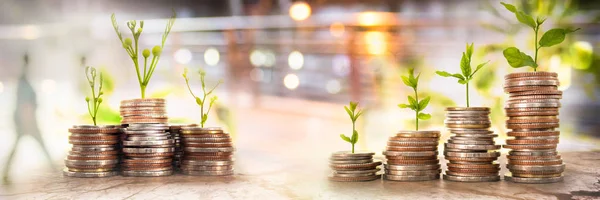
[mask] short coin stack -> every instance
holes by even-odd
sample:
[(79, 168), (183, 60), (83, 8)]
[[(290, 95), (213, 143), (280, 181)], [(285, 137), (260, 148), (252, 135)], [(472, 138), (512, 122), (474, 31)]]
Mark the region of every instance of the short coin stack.
[(199, 127), (185, 126), (181, 128), (182, 145), (184, 153), (181, 163), (181, 169), (182, 173), (187, 175), (210, 176), (227, 176), (235, 174), (233, 164), (234, 164), (233, 155), (234, 149), (230, 135), (226, 133), (220, 128), (205, 128)]
[(193, 127), (194, 126), (198, 126), (195, 124), (191, 124), (187, 125), (170, 125), (170, 133), (175, 142), (174, 145), (175, 150), (174, 154), (173, 165), (174, 169), (180, 169), (180, 165), (182, 160), (183, 154), (183, 147), (181, 141), (181, 136), (180, 131), (181, 133), (181, 128), (185, 126)]
[(444, 153), (445, 159), (449, 161), (447, 164), (447, 170), (444, 176), (445, 180), (464, 182), (484, 182), (499, 181), (500, 177), (499, 173), (500, 169), (500, 165), (495, 162), (500, 155), (500, 151), (501, 146), (495, 144), (494, 139), (497, 135), (490, 131), (491, 122), (489, 117), (490, 111), (488, 107), (450, 107), (445, 110), (448, 112), (446, 116), (445, 124), (448, 129), (453, 134), (445, 145)]
[(151, 123), (147, 124), (141, 123), (134, 123), (136, 124), (131, 124), (124, 130), (125, 136), (123, 142), (123, 150), (125, 157), (122, 164), (122, 176), (167, 176), (173, 174), (173, 166), (172, 166), (174, 151), (174, 141), (168, 131), (170, 127), (166, 124), (155, 124)]
[(328, 179), (332, 181), (343, 182), (351, 182), (368, 181), (377, 180), (381, 179), (381, 175), (377, 173), (380, 171), (379, 165), (383, 164), (379, 161), (374, 161), (373, 158), (374, 153), (370, 152), (357, 152), (353, 153), (348, 151), (344, 151), (340, 152), (332, 153), (330, 160), (330, 166), (333, 171), (332, 175)]
[(108, 125), (103, 126), (81, 125), (76, 125), (69, 129), (70, 134), (69, 139), (69, 143), (73, 145), (71, 150), (65, 161), (66, 168), (62, 171), (65, 176), (90, 178), (97, 177), (106, 177), (113, 176), (118, 174), (119, 152), (119, 142), (120, 126)]
[(507, 121), (507, 128), (512, 130), (507, 133), (507, 135), (515, 138), (506, 140), (505, 148), (511, 149), (508, 156), (508, 163), (507, 167), (510, 171), (511, 175), (504, 176), (506, 180), (522, 183), (550, 183), (562, 181), (563, 179), (562, 173), (565, 169), (565, 165), (562, 160), (556, 149), (559, 139), (560, 132), (554, 129), (559, 128), (559, 122), (558, 115), (561, 104), (562, 92), (558, 90), (559, 82), (556, 73), (548, 72), (527, 72), (523, 73), (513, 73), (505, 76), (505, 84), (504, 89), (510, 96), (505, 108), (506, 114), (509, 118)]
[(166, 104), (164, 99), (154, 98), (149, 98), (147, 99), (139, 99), (125, 100), (121, 101), (120, 110), (120, 114), (122, 118), (121, 124), (144, 123), (168, 123), (168, 118), (166, 112)]
[(400, 131), (394, 136), (390, 137), (386, 149), (382, 154), (386, 156), (387, 162), (385, 166), (385, 172), (384, 179), (394, 181), (426, 181), (439, 179), (441, 171), (438, 156), (438, 152), (437, 148), (439, 143), (440, 131)]

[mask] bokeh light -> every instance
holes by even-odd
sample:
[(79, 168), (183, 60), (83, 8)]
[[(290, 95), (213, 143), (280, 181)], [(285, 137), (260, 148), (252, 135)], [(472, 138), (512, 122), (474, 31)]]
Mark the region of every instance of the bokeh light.
[(190, 50), (186, 49), (178, 49), (174, 54), (174, 59), (177, 63), (182, 64), (189, 64), (192, 59), (192, 54)]
[(386, 37), (383, 32), (370, 31), (372, 32), (367, 32), (364, 37), (365, 37), (365, 41), (367, 44), (367, 50), (369, 54), (378, 55), (385, 53), (387, 50), (387, 46)]
[(218, 50), (214, 48), (211, 47), (204, 52), (204, 60), (207, 65), (213, 66), (217, 65), (220, 59), (220, 55)]
[(340, 92), (341, 90), (341, 83), (337, 80), (329, 80), (326, 85), (326, 90), (331, 94), (336, 94)]
[(294, 90), (299, 86), (300, 82), (300, 81), (297, 75), (293, 74), (287, 74), (284, 78), (283, 82), (285, 87), (291, 90)]
[(304, 63), (304, 59), (303, 54), (298, 51), (294, 51), (290, 53), (288, 57), (288, 63), (291, 69), (298, 70), (302, 68)]
[(311, 14), (311, 7), (305, 2), (294, 2), (290, 8), (289, 10), (289, 14), (291, 18), (297, 21), (301, 21), (307, 19)]
[(255, 49), (251, 51), (250, 56), (250, 61), (253, 66), (257, 67), (264, 66), (266, 62), (267, 58), (267, 56), (262, 51), (258, 49)]
[(336, 22), (331, 24), (329, 29), (332, 36), (337, 37), (342, 37), (344, 35), (345, 31), (345, 27), (342, 23)]

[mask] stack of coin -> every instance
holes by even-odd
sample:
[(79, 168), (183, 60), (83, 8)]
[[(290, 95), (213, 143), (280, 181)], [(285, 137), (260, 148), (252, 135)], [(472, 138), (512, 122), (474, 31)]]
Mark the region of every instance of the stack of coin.
[(179, 125), (175, 125), (171, 124), (170, 127), (170, 133), (175, 142), (174, 145), (175, 149), (173, 161), (173, 166), (176, 170), (180, 169), (180, 165), (182, 160), (183, 154), (183, 147), (181, 141), (181, 136), (180, 131), (181, 133), (181, 128), (185, 126), (192, 127), (198, 126), (195, 124)]
[(151, 98), (146, 99), (139, 99), (125, 100), (121, 101), (120, 110), (120, 114), (122, 118), (121, 124), (142, 123), (167, 123), (168, 119), (166, 112), (165, 103), (165, 99)]
[(65, 161), (66, 168), (62, 171), (65, 176), (76, 177), (86, 177), (90, 178), (95, 177), (106, 177), (113, 176), (118, 174), (119, 152), (119, 142), (120, 126), (108, 125), (103, 126), (81, 125), (76, 125), (69, 129), (70, 134), (69, 139), (69, 143), (73, 145), (71, 150)]
[(527, 72), (523, 73), (513, 73), (505, 76), (505, 85), (504, 89), (510, 96), (505, 108), (506, 114), (508, 117), (507, 124), (507, 128), (512, 130), (506, 134), (513, 139), (507, 139), (505, 148), (511, 149), (508, 156), (508, 163), (507, 167), (512, 173), (504, 177), (507, 180), (522, 183), (550, 183), (562, 181), (563, 179), (562, 173), (565, 169), (565, 165), (562, 160), (556, 149), (559, 139), (560, 132), (554, 129), (559, 128), (559, 120), (558, 115), (561, 104), (562, 92), (558, 90), (559, 82), (556, 73), (548, 72)]
[(500, 151), (501, 146), (495, 144), (494, 139), (497, 135), (490, 130), (491, 122), (489, 117), (490, 109), (486, 107), (450, 107), (446, 109), (447, 113), (446, 117), (445, 124), (449, 131), (453, 134), (445, 145), (444, 154), (447, 161), (447, 169), (444, 176), (445, 180), (464, 182), (484, 182), (499, 181), (500, 177), (499, 173), (500, 169), (500, 165), (496, 161), (500, 155)]
[(121, 168), (123, 176), (167, 176), (173, 174), (173, 168), (172, 164), (174, 152), (174, 140), (168, 131), (170, 126), (166, 124), (138, 123), (133, 123), (124, 129), (125, 136), (122, 143), (124, 155), (123, 163)]
[(439, 143), (440, 131), (400, 131), (394, 136), (390, 137), (386, 149), (383, 153), (386, 157), (387, 161), (385, 167), (385, 172), (384, 179), (394, 181), (423, 181), (439, 179), (441, 171), (438, 156), (438, 152), (437, 148)]
[(234, 149), (230, 135), (226, 133), (220, 128), (206, 128), (189, 126), (181, 127), (182, 144), (184, 153), (182, 161), (180, 166), (182, 173), (187, 175), (210, 176), (227, 176), (234, 174), (233, 162), (234, 164), (233, 155)]
[(328, 179), (332, 181), (343, 182), (350, 182), (369, 181), (381, 179), (381, 175), (377, 173), (381, 170), (379, 167), (383, 162), (373, 160), (374, 153), (370, 152), (357, 152), (353, 153), (348, 151), (344, 151), (340, 152), (336, 152), (331, 155), (330, 161), (330, 166), (333, 171), (332, 175)]

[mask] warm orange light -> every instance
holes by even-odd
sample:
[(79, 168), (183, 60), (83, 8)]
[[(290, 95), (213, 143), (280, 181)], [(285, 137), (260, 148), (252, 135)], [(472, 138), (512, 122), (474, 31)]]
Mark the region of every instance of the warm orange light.
[(379, 55), (385, 53), (387, 48), (386, 37), (382, 32), (368, 32), (364, 35), (364, 39), (365, 41), (367, 46), (367, 50), (369, 54)]
[(289, 12), (289, 14), (291, 18), (297, 21), (301, 21), (307, 19), (311, 14), (311, 9), (309, 5), (305, 2), (296, 2), (290, 7)]
[(342, 23), (336, 22), (330, 25), (330, 33), (335, 37), (339, 37), (343, 36), (343, 35), (345, 31), (345, 27)]
[(381, 24), (382, 21), (381, 16), (374, 12), (362, 12), (364, 13), (359, 13), (358, 17), (358, 21), (360, 25), (367, 26), (372, 26), (376, 25)]

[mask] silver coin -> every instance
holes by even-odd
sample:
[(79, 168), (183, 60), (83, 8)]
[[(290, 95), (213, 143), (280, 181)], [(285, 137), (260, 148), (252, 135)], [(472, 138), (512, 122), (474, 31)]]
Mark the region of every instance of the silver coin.
[(353, 153), (349, 151), (339, 151), (341, 152), (336, 152), (332, 153), (331, 157), (361, 157), (372, 156), (376, 153), (372, 152), (357, 152)]
[(119, 128), (122, 126), (118, 125), (73, 125), (72, 128), (79, 129), (102, 129), (115, 128)]
[(461, 124), (470, 125), (484, 125), (491, 124), (491, 121), (487, 120), (478, 121), (474, 120), (466, 121), (457, 121), (445, 120), (444, 123), (448, 125), (463, 125)]
[(504, 86), (506, 87), (523, 86), (557, 86), (559, 85), (559, 81), (557, 80), (521, 80), (519, 81), (507, 81)]
[(215, 166), (197, 165), (188, 165), (182, 162), (180, 167), (182, 170), (193, 171), (225, 171), (232, 170), (234, 169), (232, 165), (219, 165)]
[(165, 176), (169, 176), (173, 174), (173, 170), (159, 171), (137, 171), (129, 170), (125, 170), (120, 173), (124, 176), (141, 177), (154, 177)]
[(373, 162), (373, 159), (363, 159), (359, 160), (330, 160), (329, 162), (332, 164), (356, 164), (369, 163)]
[(438, 151), (428, 151), (410, 152), (391, 151), (383, 151), (383, 155), (390, 156), (399, 156), (414, 157), (431, 156), (435, 156), (439, 154)]
[(438, 170), (422, 170), (410, 171), (392, 170), (385, 170), (385, 174), (395, 175), (402, 176), (417, 176), (434, 175), (438, 175), (441, 173), (441, 169), (436, 169)]
[(117, 134), (107, 134), (99, 133), (101, 134), (96, 133), (92, 134), (84, 134), (72, 133), (68, 136), (71, 137), (116, 137), (118, 136), (118, 132)]
[(181, 170), (182, 174), (186, 175), (199, 176), (227, 176), (234, 175), (234, 170), (218, 171), (197, 171), (185, 170)]
[(422, 170), (435, 170), (440, 169), (441, 165), (440, 164), (428, 165), (393, 165), (385, 164), (384, 167), (387, 170), (413, 171)]
[(184, 147), (184, 151), (187, 152), (232, 152), (236, 150), (232, 147), (224, 147), (212, 148), (194, 147)]
[(67, 165), (80, 165), (78, 166), (86, 165), (95, 165), (93, 166), (100, 165), (108, 165), (120, 163), (118, 159), (112, 160), (73, 160), (65, 159), (64, 162)]
[(330, 164), (329, 166), (335, 170), (355, 170), (358, 168), (368, 168), (373, 169), (382, 164), (382, 162), (380, 161), (375, 161), (371, 163), (353, 164)]
[[(500, 170), (500, 168), (496, 169), (495, 168), (495, 172), (482, 173), (466, 172), (455, 172), (451, 170), (447, 170), (446, 173), (446, 175), (450, 176), (459, 177), (486, 177), (499, 176), (498, 174)], [(493, 174), (495, 175), (492, 175)]]
[(440, 178), (440, 175), (438, 174), (432, 175), (414, 176), (402, 176), (396, 175), (384, 174), (384, 180), (397, 181), (424, 181), (435, 180)]
[(459, 176), (445, 175), (447, 174), (443, 175), (443, 179), (446, 180), (460, 182), (491, 182), (500, 181), (500, 176), (482, 176), (484, 177), (478, 176), (469, 177)]
[(553, 156), (558, 155), (558, 152), (554, 149), (542, 149), (530, 150), (525, 149), (517, 151), (513, 150), (509, 151), (509, 155), (514, 156)]
[(64, 176), (81, 178), (98, 178), (109, 177), (118, 175), (118, 172), (116, 171), (96, 172), (77, 172), (69, 171), (69, 170), (65, 168), (63, 171), (63, 174)]
[(340, 182), (357, 182), (372, 181), (381, 179), (381, 175), (374, 175), (372, 176), (351, 177), (338, 177), (330, 176), (327, 178), (331, 181)]
[(505, 180), (517, 183), (521, 183), (538, 184), (552, 183), (561, 182), (565, 179), (564, 178), (563, 176), (558, 177), (544, 178), (529, 178), (517, 177), (505, 176)]
[(130, 136), (126, 137), (126, 140), (133, 141), (149, 141), (162, 140), (166, 140), (170, 138), (169, 136), (148, 136), (150, 137), (142, 136)]
[(565, 164), (557, 165), (511, 165), (507, 164), (506, 167), (510, 170), (517, 170), (535, 172), (547, 172), (564, 171), (564, 170), (566, 166)]
[(478, 150), (497, 150), (501, 148), (501, 146), (499, 145), (465, 145), (459, 144), (445, 143), (445, 147), (448, 148), (459, 149)]
[(182, 130), (192, 130), (209, 131), (222, 130), (222, 128), (220, 127), (206, 127), (190, 126), (184, 126), (186, 127), (181, 127)]
[(372, 156), (356, 157), (351, 157), (347, 156), (349, 157), (330, 157), (330, 160), (337, 161), (344, 161), (361, 160), (371, 159), (374, 157)]
[(182, 137), (182, 139), (181, 140), (185, 142), (226, 142), (231, 141), (231, 138), (228, 136), (224, 137), (220, 137), (202, 138), (188, 138)]
[(376, 169), (359, 170), (352, 170), (336, 171), (338, 170), (332, 172), (334, 173), (339, 174), (361, 174), (372, 173), (376, 173), (380, 171), (380, 168), (374, 168)]
[(508, 104), (504, 107), (507, 108), (557, 108), (561, 107), (561, 104), (559, 103), (517, 103), (513, 104)]
[(388, 146), (400, 146), (404, 147), (417, 146), (421, 147), (430, 146), (437, 146), (439, 142), (435, 141), (412, 141), (408, 142), (392, 141), (388, 141)]
[(74, 146), (70, 149), (73, 151), (88, 152), (94, 152), (111, 151), (119, 149), (116, 146), (112, 145), (72, 145)]
[(233, 165), (234, 163), (234, 161), (233, 160), (229, 161), (218, 161), (200, 160), (183, 160), (182, 163), (188, 165), (192, 165), (211, 166), (224, 166)]
[(455, 133), (456, 137), (473, 138), (494, 138), (499, 136), (496, 134), (463, 134)]
[(527, 136), (525, 137), (515, 137), (515, 139), (520, 140), (558, 140), (561, 138), (558, 136)]
[(452, 110), (454, 111), (447, 111), (448, 114), (488, 114), (491, 112), (488, 110), (459, 110), (461, 111), (457, 110)]
[(459, 141), (494, 141), (494, 138), (492, 137), (467, 137), (453, 136), (448, 139), (450, 140), (457, 141), (461, 142)]
[(455, 157), (466, 157), (485, 158), (496, 158), (500, 156), (502, 154), (499, 152), (444, 152), (445, 157), (446, 156)]
[(159, 129), (161, 130), (149, 130), (145, 129), (141, 130), (129, 130), (129, 128), (124, 131), (122, 131), (126, 134), (146, 135), (157, 134), (166, 134), (165, 130)]
[(174, 152), (175, 149), (173, 148), (123, 148), (123, 152), (126, 153), (167, 153)]
[(125, 146), (150, 146), (165, 145), (174, 144), (175, 142), (175, 141), (171, 139), (167, 139), (168, 140), (145, 141), (124, 141), (121, 143)]
[(375, 173), (368, 173), (358, 174), (360, 173), (348, 174), (333, 173), (329, 176), (334, 177), (349, 177), (347, 178), (354, 177), (364, 177), (378, 175)]
[(453, 129), (455, 130), (450, 129), (449, 131), (452, 133), (459, 134), (470, 134), (487, 135), (492, 135), (494, 132), (486, 128), (482, 129), (465, 129), (459, 130)]
[(475, 145), (494, 145), (494, 141), (492, 140), (457, 140), (449, 139), (448, 142), (454, 144), (458, 144)]
[(496, 162), (488, 162), (484, 164), (482, 163), (457, 164), (449, 163), (448, 167), (466, 169), (482, 169), (482, 167), (486, 167), (486, 169), (492, 169), (492, 168), (500, 170), (500, 164)]

